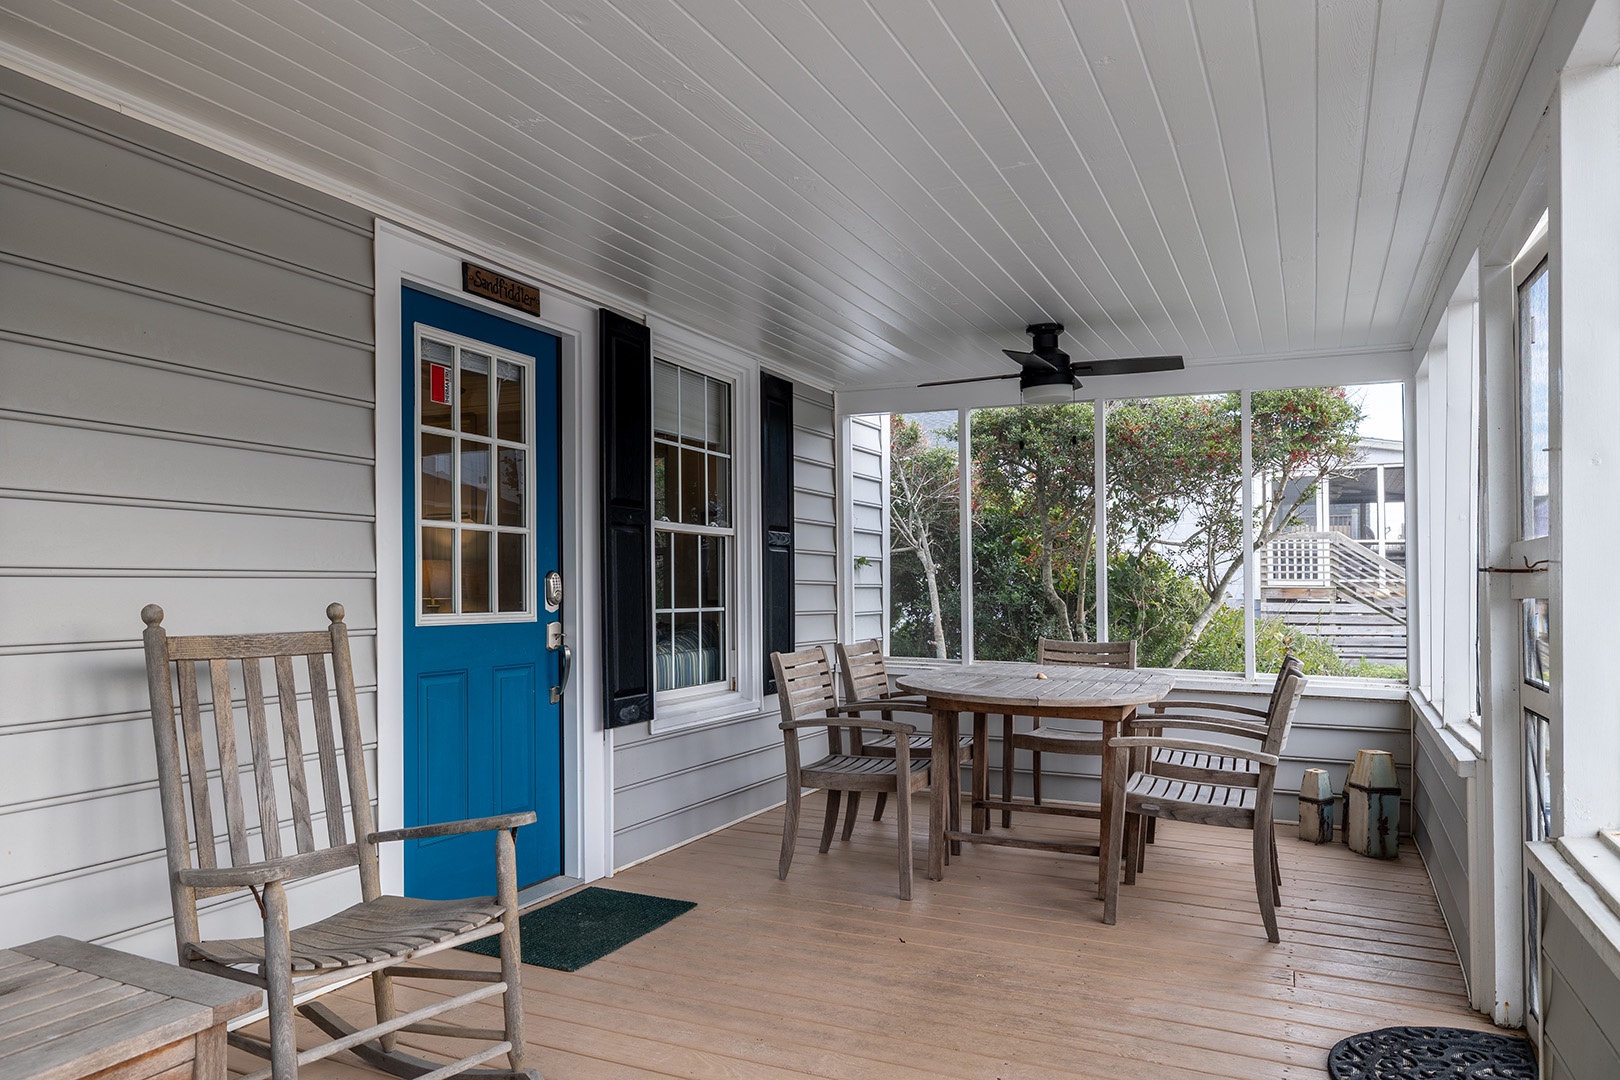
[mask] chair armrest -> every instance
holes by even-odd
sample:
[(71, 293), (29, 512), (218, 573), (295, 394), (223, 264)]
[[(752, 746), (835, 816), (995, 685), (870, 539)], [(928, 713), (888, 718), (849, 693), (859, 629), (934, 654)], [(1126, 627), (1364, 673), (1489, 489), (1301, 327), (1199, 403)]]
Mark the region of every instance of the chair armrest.
[(333, 848), (291, 855), (276, 859), (225, 867), (201, 868), (186, 868), (175, 871), (175, 879), (185, 886), (196, 888), (243, 888), (260, 886), (273, 881), (284, 881), (313, 876), (356, 864), (360, 858), (356, 845), (351, 844)]
[(830, 708), (826, 711), (828, 717), (843, 716), (851, 716), (858, 720), (862, 726), (874, 726), (864, 714), (871, 713), (880, 713), (886, 716), (893, 713), (907, 713), (932, 718), (932, 711), (921, 702), (900, 701), (894, 702), (884, 699), (870, 699), (859, 702), (851, 703)]
[[(895, 721), (860, 718), (859, 727), (884, 731), (907, 736), (915, 735), (917, 730), (915, 725)], [(809, 727), (848, 727), (850, 724), (831, 717), (815, 717), (781, 722), (778, 727), (784, 731)]]
[(517, 813), (374, 832), (367, 837), (367, 841), (374, 844), (401, 840), (420, 839), (478, 832), (511, 829), (536, 822), (537, 816), (534, 811)]
[(1224, 733), (1263, 741), (1267, 733), (1267, 726), (1234, 720), (1224, 720), (1193, 715), (1165, 714), (1160, 716), (1138, 719), (1129, 725), (1134, 730), (1161, 731), (1167, 727)]
[(1225, 702), (1175, 699), (1155, 701), (1144, 707), (1155, 713), (1171, 708), (1180, 709), (1195, 709), (1209, 711), (1231, 713), (1253, 717), (1263, 720), (1268, 716), (1266, 710), (1232, 704)]
[(1224, 744), (1198, 740), (1171, 738), (1129, 736), (1111, 739), (1108, 744), (1117, 748), (1162, 748), (1198, 752), (1253, 761), (1262, 765), (1275, 766), (1280, 762), (1280, 756), (1255, 750), (1249, 750)]

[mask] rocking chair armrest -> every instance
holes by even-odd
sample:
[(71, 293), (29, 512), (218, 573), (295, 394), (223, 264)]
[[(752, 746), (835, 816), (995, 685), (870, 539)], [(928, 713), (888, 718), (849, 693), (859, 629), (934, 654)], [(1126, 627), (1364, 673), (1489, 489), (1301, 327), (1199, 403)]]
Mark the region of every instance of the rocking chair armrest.
[[(897, 721), (869, 719), (863, 717), (854, 722), (863, 728), (888, 732), (898, 735), (915, 736), (917, 729), (915, 725)], [(841, 721), (833, 715), (780, 722), (779, 726), (781, 730), (786, 731), (809, 727), (851, 727), (853, 722)]]
[(534, 823), (538, 815), (532, 811), (516, 813), (373, 832), (367, 836), (367, 841), (374, 844), (394, 841), (430, 838), (479, 832), (512, 829)]
[(1267, 766), (1276, 766), (1281, 759), (1278, 755), (1231, 746), (1226, 744), (1188, 739), (1130, 736), (1109, 740), (1109, 745), (1116, 748), (1160, 748), (1189, 751), (1248, 760)]

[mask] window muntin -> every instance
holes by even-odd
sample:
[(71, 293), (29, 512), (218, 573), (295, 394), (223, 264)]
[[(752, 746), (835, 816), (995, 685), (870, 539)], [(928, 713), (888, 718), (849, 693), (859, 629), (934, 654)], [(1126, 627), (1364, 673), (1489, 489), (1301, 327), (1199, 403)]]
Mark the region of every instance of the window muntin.
[(735, 642), (733, 607), (736, 526), (734, 521), (732, 384), (662, 360), (654, 361), (654, 443), (653, 450), (655, 671), (658, 692), (675, 691), (730, 683)]
[(418, 620), (424, 622), (534, 619), (532, 572), (532, 428), (527, 389), (533, 376), (533, 359), (418, 326), (417, 428)]
[(1550, 466), (1549, 453), (1549, 263), (1545, 260), (1518, 286), (1518, 349), (1520, 376), (1520, 434), (1519, 438), (1521, 533), (1524, 540), (1547, 536), (1549, 531)]

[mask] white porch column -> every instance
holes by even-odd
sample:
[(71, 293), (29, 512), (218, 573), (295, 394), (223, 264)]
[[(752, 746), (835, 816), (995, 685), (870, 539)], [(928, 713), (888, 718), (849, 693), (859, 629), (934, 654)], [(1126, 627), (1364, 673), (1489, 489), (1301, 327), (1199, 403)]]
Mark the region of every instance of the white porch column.
[(1616, 663), (1620, 606), (1620, 581), (1615, 554), (1620, 525), (1620, 261), (1615, 254), (1620, 231), (1620, 201), (1615, 198), (1615, 178), (1620, 175), (1620, 76), (1612, 52), (1587, 57), (1579, 47), (1561, 77), (1552, 108), (1556, 135), (1550, 198), (1550, 299), (1551, 651), (1554, 705), (1552, 749), (1553, 834), (1580, 837), (1620, 825), (1620, 725), (1612, 721), (1620, 690), (1620, 663)]

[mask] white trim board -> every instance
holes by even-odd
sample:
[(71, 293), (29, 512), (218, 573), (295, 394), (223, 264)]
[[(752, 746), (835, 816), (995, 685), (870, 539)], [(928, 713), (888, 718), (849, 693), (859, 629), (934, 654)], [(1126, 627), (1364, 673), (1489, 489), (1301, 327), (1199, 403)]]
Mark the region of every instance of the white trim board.
[[(402, 389), (399, 383), (401, 285), (408, 283), (472, 307), (531, 324), (560, 338), (562, 562), (566, 585), (561, 617), (566, 638), (574, 650), (572, 682), (563, 700), (564, 874), (587, 882), (612, 874), (612, 741), (592, 703), (600, 699), (600, 679), (592, 659), (600, 634), (600, 560), (586, 555), (598, 551), (599, 457), (582, 449), (597, 445), (597, 309), (570, 295), (542, 286), (540, 318), (532, 319), (461, 292), (461, 260), (495, 263), (520, 278), (544, 281), (540, 268), (496, 259), (485, 253), (462, 252), (379, 219), (375, 238), (376, 456), (378, 659), (378, 828), (400, 828), (404, 810), (402, 702), (404, 600), (399, 569), (403, 553), (397, 522), (401, 519), (402, 462), (392, 450), (402, 439)], [(403, 885), (403, 856), (397, 844), (382, 848), (383, 888), (398, 892)]]

